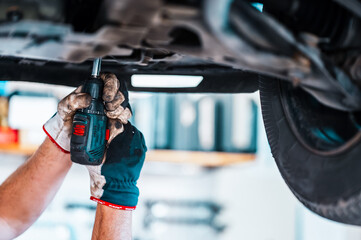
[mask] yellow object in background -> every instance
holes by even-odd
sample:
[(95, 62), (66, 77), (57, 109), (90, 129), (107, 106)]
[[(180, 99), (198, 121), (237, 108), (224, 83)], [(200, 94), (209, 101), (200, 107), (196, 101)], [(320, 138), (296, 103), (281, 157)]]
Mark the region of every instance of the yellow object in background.
[(5, 97), (0, 97), (0, 127), (8, 127), (8, 99)]

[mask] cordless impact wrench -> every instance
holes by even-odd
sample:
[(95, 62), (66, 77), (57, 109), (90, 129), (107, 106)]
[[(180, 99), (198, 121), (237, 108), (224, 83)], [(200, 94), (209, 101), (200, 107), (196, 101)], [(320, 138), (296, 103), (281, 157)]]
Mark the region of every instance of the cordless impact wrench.
[(71, 159), (73, 162), (85, 165), (100, 165), (104, 156), (107, 133), (107, 118), (104, 111), (104, 106), (102, 98), (104, 84), (102, 79), (99, 76), (101, 65), (101, 58), (96, 58), (93, 63), (92, 75), (85, 83), (83, 87), (82, 92), (89, 94), (92, 98), (90, 105), (86, 108), (78, 110), (74, 116), (73, 123), (71, 141), (70, 147)]

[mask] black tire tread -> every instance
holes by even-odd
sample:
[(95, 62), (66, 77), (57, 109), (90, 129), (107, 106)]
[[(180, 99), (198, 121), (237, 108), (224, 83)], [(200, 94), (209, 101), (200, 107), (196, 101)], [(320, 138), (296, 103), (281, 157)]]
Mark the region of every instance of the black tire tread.
[(296, 192), (289, 183), (289, 181), (284, 176), (283, 172), (288, 170), (280, 168), (278, 158), (279, 154), (279, 134), (281, 130), (278, 127), (276, 123), (282, 119), (275, 119), (275, 116), (273, 107), (274, 101), (279, 101), (279, 104), (281, 104), (279, 93), (279, 85), (278, 80), (268, 78), (260, 77), (259, 82), (260, 95), (262, 112), (264, 124), (269, 144), (270, 145), (272, 154), (283, 178), (290, 189), (299, 201), (306, 207), (319, 215), (332, 220), (343, 223), (361, 226), (361, 192), (345, 200), (343, 199), (331, 204), (323, 204), (309, 201)]

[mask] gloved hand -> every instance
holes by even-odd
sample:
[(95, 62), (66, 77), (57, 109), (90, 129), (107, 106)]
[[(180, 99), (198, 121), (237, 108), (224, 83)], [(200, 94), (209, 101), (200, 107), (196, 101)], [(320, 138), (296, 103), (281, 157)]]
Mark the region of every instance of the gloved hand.
[(104, 88), (103, 99), (105, 102), (106, 114), (108, 117), (108, 127), (110, 131), (110, 136), (108, 141), (106, 154), (101, 165), (97, 166), (87, 166), (91, 180), (91, 200), (95, 201), (99, 203), (116, 209), (127, 210), (135, 210), (138, 201), (139, 191), (136, 185), (145, 158), (145, 154), (147, 150), (142, 133), (129, 123), (128, 120), (131, 116), (131, 112), (128, 100), (128, 93), (124, 84), (120, 84), (118, 80), (114, 74), (105, 74), (101, 76), (105, 83)]
[(136, 185), (143, 165), (147, 149), (145, 143), (142, 133), (129, 123), (124, 125), (124, 131), (115, 137), (108, 148), (106, 158), (102, 165), (98, 166), (87, 166), (91, 179), (91, 200), (95, 201), (99, 203), (116, 209), (125, 210), (135, 210), (138, 201), (139, 191)]
[[(139, 195), (139, 191), (136, 185), (145, 157), (145, 153), (147, 150), (142, 133), (132, 126), (128, 121), (132, 114), (128, 100), (128, 93), (125, 84), (121, 84), (114, 74), (102, 74), (101, 77), (104, 82), (103, 98), (108, 119), (109, 139), (107, 143), (105, 156), (101, 165), (97, 166), (87, 166), (91, 180), (91, 199), (97, 202), (117, 209), (130, 210), (135, 209)], [(43, 129), (51, 140), (62, 150), (69, 153), (73, 118), (76, 110), (89, 106), (91, 101), (91, 97), (85, 93), (81, 93), (82, 86), (81, 86), (59, 102), (57, 113), (44, 125)]]
[(70, 153), (70, 139), (72, 134), (72, 130), (73, 118), (75, 114), (76, 110), (88, 107), (91, 102), (91, 96), (85, 93), (81, 93), (82, 85), (75, 90), (59, 102), (56, 114), (44, 124), (43, 129), (51, 141), (57, 145), (62, 151), (66, 153)]

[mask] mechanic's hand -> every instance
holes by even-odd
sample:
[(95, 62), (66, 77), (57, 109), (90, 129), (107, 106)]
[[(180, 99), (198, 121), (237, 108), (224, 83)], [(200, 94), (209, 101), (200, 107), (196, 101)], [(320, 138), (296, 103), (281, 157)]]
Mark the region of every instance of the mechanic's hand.
[[(44, 124), (43, 129), (50, 139), (64, 152), (69, 153), (70, 151), (70, 142), (72, 131), (73, 118), (76, 112), (76, 110), (88, 107), (91, 102), (91, 96), (82, 92), (83, 85), (79, 87), (59, 102), (56, 114)], [(124, 130), (123, 125), (128, 123), (128, 119), (132, 116), (128, 99), (128, 93), (125, 84), (120, 85), (119, 81), (114, 74), (102, 74), (101, 77), (104, 82), (103, 97), (104, 102), (108, 119), (108, 127), (110, 131), (108, 146), (114, 137)]]
[(106, 158), (102, 165), (98, 166), (87, 166), (91, 179), (91, 199), (99, 203), (116, 209), (125, 210), (135, 210), (138, 201), (139, 191), (136, 185), (143, 165), (147, 149), (145, 143), (142, 133), (129, 123), (124, 126), (124, 131), (115, 137), (109, 146)]
[[(128, 121), (132, 115), (129, 103), (127, 90), (125, 84), (121, 84), (114, 74), (102, 74), (101, 77), (104, 82), (103, 98), (105, 106), (105, 111), (108, 118), (109, 139), (106, 146), (107, 151), (101, 165), (97, 166), (87, 166), (90, 174), (91, 182), (91, 199), (100, 203), (114, 208), (128, 210), (135, 209), (138, 199), (139, 191), (136, 185), (145, 157), (146, 147), (142, 133), (132, 126)], [(90, 106), (91, 96), (85, 93), (81, 93), (82, 87), (81, 86), (58, 103), (58, 112), (49, 120), (44, 125), (44, 130), (50, 139), (63, 151), (69, 153), (73, 119), (76, 110)]]
[(70, 139), (72, 134), (72, 130), (73, 118), (75, 114), (76, 110), (88, 107), (91, 102), (91, 96), (85, 93), (81, 93), (82, 85), (75, 90), (59, 102), (57, 110), (57, 113), (54, 114), (52, 118), (47, 121), (44, 125), (43, 128), (45, 132), (52, 141), (64, 152), (69, 153), (70, 149)]
[(106, 113), (108, 117), (108, 127), (110, 131), (110, 136), (107, 145), (107, 150), (102, 164), (98, 166), (87, 166), (91, 180), (91, 199), (99, 203), (116, 209), (129, 210), (135, 209), (138, 201), (139, 191), (136, 185), (145, 158), (145, 154), (147, 150), (142, 133), (129, 123), (128, 120), (132, 115), (128, 101), (128, 93), (124, 83), (120, 83), (114, 74), (102, 74), (101, 77), (104, 81), (104, 86), (103, 99), (105, 103)]
[(117, 78), (114, 74), (101, 74), (101, 78), (104, 82), (103, 98), (105, 106), (105, 112), (108, 118), (108, 128), (110, 132), (109, 138), (107, 143), (107, 147), (117, 135), (124, 131), (124, 124), (127, 124), (132, 115), (131, 109), (129, 104), (128, 93), (125, 83), (120, 84), (119, 80)]

